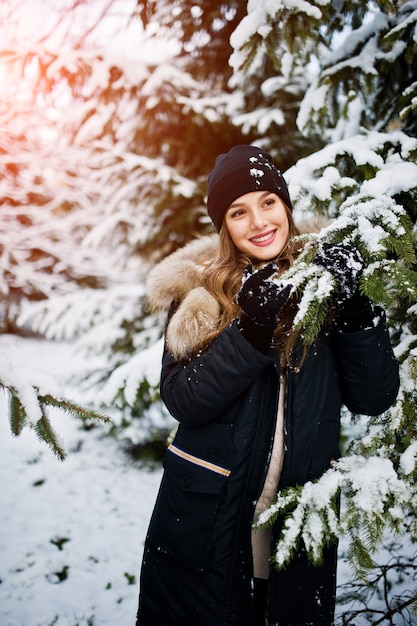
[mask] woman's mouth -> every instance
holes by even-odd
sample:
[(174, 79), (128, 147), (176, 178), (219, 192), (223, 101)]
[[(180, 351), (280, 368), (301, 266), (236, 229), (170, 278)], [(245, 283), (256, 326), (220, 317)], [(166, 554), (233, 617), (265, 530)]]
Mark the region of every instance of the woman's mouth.
[(276, 231), (275, 229), (259, 235), (258, 235), (254, 237), (250, 238), (250, 242), (258, 246), (261, 246), (268, 245), (273, 242), (275, 238)]

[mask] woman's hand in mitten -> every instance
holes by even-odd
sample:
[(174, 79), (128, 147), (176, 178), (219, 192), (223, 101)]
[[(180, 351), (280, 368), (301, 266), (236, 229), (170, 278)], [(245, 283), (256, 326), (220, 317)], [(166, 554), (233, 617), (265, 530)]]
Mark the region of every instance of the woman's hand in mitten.
[(284, 287), (273, 282), (269, 279), (278, 269), (277, 264), (273, 262), (268, 264), (259, 270), (254, 271), (253, 266), (249, 265), (245, 268), (242, 281), (242, 285), (237, 295), (237, 302), (241, 306), (243, 313), (253, 320), (256, 324), (265, 326), (276, 325), (280, 311), (287, 301), (292, 287), (288, 285)]
[(360, 278), (364, 268), (364, 262), (359, 252), (349, 245), (324, 243), (321, 250), (315, 258), (315, 262), (324, 267), (335, 276), (338, 282), (335, 322), (337, 328), (343, 332), (357, 332), (374, 326), (375, 310), (371, 301), (365, 296), (360, 294), (358, 290)]
[(364, 268), (364, 262), (358, 250), (350, 245), (344, 244), (337, 244), (323, 243), (320, 250), (317, 254), (314, 261), (316, 264), (320, 265), (330, 272), (338, 281), (337, 295), (339, 299), (344, 299), (349, 298), (357, 292), (359, 286), (359, 282)]
[(335, 324), (337, 329), (345, 333), (357, 332), (375, 327), (378, 322), (379, 317), (373, 304), (367, 296), (361, 294), (357, 291), (352, 297), (345, 299), (337, 305), (335, 316)]
[(260, 270), (254, 271), (250, 265), (245, 268), (241, 288), (237, 296), (237, 301), (243, 312), (237, 323), (244, 337), (259, 351), (266, 352), (270, 344), (273, 333), (278, 321), (280, 311), (287, 301), (292, 287), (288, 285), (284, 287), (276, 284), (269, 279), (278, 269), (276, 263), (270, 263)]

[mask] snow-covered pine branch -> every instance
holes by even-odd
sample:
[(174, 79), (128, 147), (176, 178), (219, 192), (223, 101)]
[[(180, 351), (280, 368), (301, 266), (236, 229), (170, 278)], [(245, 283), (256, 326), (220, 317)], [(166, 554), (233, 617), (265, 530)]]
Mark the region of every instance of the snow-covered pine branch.
[(284, 174), (290, 189), (291, 197), (298, 214), (313, 214), (318, 213), (332, 217), (338, 216), (342, 203), (352, 197), (358, 196), (362, 198), (387, 196), (397, 198), (410, 203), (415, 202), (417, 197), (417, 139), (399, 130), (390, 132), (363, 131), (348, 138), (329, 144), (305, 158), (301, 159)]
[(350, 244), (359, 250), (366, 264), (361, 281), (361, 291), (375, 302), (389, 308), (401, 298), (413, 303), (417, 298), (417, 273), (413, 267), (415, 235), (411, 221), (404, 209), (391, 198), (384, 196), (372, 198), (363, 197), (359, 195), (345, 201), (340, 208), (340, 216), (317, 234), (299, 237), (307, 241), (304, 251), (284, 274), (277, 279), (279, 283), (292, 284), (300, 298), (299, 309), (294, 321), (295, 326), (301, 329), (303, 340), (310, 345), (317, 336), (326, 318), (328, 308), (332, 303), (332, 296), (337, 288), (337, 283), (332, 274), (314, 262), (314, 258), (322, 243)]
[[(404, 475), (396, 470), (391, 460), (383, 457), (373, 456), (366, 458), (361, 455), (351, 455), (338, 460), (321, 478), (314, 482), (309, 482), (302, 488), (291, 488), (278, 495), (276, 500), (259, 518), (257, 525), (261, 526), (273, 523), (280, 516), (285, 515), (281, 536), (275, 548), (274, 560), (278, 568), (284, 567), (302, 541), (312, 562), (317, 563), (321, 561), (325, 546), (345, 536), (355, 548), (351, 553), (351, 562), (358, 575), (365, 575), (365, 569), (372, 566), (372, 556), (379, 547), (387, 527), (394, 532), (399, 532), (408, 521), (415, 519), (417, 512), (417, 502), (415, 489), (410, 493), (409, 485), (403, 480)], [(339, 499), (342, 494), (343, 515), (338, 517)], [(404, 457), (409, 456), (403, 465), (410, 469), (409, 452)], [(416, 463), (414, 446), (414, 473)], [(416, 528), (414, 523), (413, 533), (416, 537)]]
[(48, 407), (55, 407), (85, 421), (93, 421), (108, 422), (110, 418), (96, 410), (84, 407), (64, 397), (62, 388), (56, 379), (39, 370), (14, 367), (5, 354), (0, 354), (0, 388), (6, 390), (9, 396), (9, 421), (12, 434), (17, 437), (22, 433), (24, 427), (32, 428), (40, 440), (46, 443), (60, 460), (65, 460), (66, 454), (58, 435), (52, 425), (48, 413)]
[[(390, 120), (400, 119), (403, 125), (412, 127), (416, 112), (416, 92), (417, 86), (413, 69), (413, 55), (415, 51), (415, 32), (417, 17), (415, 0), (399, 3), (377, 0), (375, 10), (368, 11), (369, 2), (353, 3), (348, 11), (360, 11), (367, 12), (367, 20), (357, 20), (358, 28), (346, 30), (346, 36), (342, 45), (330, 48), (322, 55), (321, 70), (307, 91), (298, 115), (298, 125), (302, 133), (313, 136), (319, 134), (331, 143), (358, 134), (362, 128), (384, 128)], [(326, 12), (334, 10), (333, 3), (327, 2), (327, 7), (320, 7)], [(332, 19), (333, 24), (337, 24), (338, 20)], [(396, 96), (402, 90), (401, 97)]]
[[(134, 442), (145, 439), (152, 432), (160, 428), (166, 431), (166, 414), (159, 400), (159, 380), (161, 356), (161, 339), (165, 316), (151, 315), (147, 312), (144, 285), (127, 283), (102, 290), (80, 290), (75, 293), (52, 297), (45, 301), (25, 303), (18, 320), (19, 326), (41, 334), (51, 340), (72, 341), (74, 353), (88, 354), (87, 365), (82, 371), (69, 369), (72, 383), (82, 387), (90, 400), (112, 414), (111, 429), (116, 435), (120, 429), (125, 437)], [(140, 414), (141, 418), (130, 425), (132, 415)]]
[(96, 352), (102, 352), (118, 342), (124, 334), (123, 325), (130, 324), (137, 318), (144, 317), (144, 286), (140, 284), (127, 283), (103, 289), (81, 289), (74, 293), (52, 296), (47, 300), (36, 302), (26, 302), (17, 321), (20, 328), (28, 328), (32, 331), (44, 335), (47, 339), (60, 340), (73, 340), (91, 331), (95, 336), (95, 341), (88, 342), (96, 347)]

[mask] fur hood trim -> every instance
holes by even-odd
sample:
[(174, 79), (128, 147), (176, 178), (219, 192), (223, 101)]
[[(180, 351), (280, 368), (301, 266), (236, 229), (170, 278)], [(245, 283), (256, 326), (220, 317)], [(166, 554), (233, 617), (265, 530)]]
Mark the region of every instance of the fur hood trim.
[(161, 261), (150, 272), (146, 284), (149, 305), (152, 311), (159, 311), (168, 310), (174, 301), (182, 301), (187, 294), (194, 288), (201, 286), (201, 277), (205, 262), (209, 261), (216, 255), (219, 244), (218, 234), (194, 239)]
[[(153, 268), (149, 274), (147, 282), (147, 292), (149, 308), (152, 312), (168, 310), (174, 301), (179, 305), (169, 321), (166, 331), (166, 341), (167, 347), (176, 360), (185, 360), (194, 355), (197, 346), (204, 344), (206, 338), (218, 327), (220, 319), (220, 310), (219, 303), (202, 285), (202, 274), (205, 264), (214, 258), (218, 250), (219, 238), (216, 234), (195, 239), (164, 259)], [(329, 223), (328, 219), (317, 216), (296, 225), (301, 233), (318, 232)]]
[(179, 305), (169, 322), (166, 332), (166, 339), (167, 347), (177, 360), (183, 360), (192, 356), (197, 346), (217, 328), (220, 316), (219, 302), (202, 286), (202, 273), (205, 263), (216, 255), (219, 244), (219, 238), (217, 234), (212, 236), (206, 236), (193, 240), (163, 260), (151, 270), (147, 282), (148, 303), (152, 311), (159, 311), (168, 310), (173, 302), (177, 302)]

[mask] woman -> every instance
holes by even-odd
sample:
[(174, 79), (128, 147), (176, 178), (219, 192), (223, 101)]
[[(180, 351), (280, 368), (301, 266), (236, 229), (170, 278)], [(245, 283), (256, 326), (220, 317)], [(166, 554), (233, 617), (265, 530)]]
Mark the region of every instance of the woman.
[(268, 154), (254, 146), (237, 146), (218, 158), (208, 180), (208, 212), (219, 234), (195, 240), (163, 261), (151, 273), (148, 284), (150, 303), (156, 308), (170, 310), (166, 331), (161, 380), (161, 396), (180, 426), (164, 457), (164, 473), (145, 543), (137, 626), (216, 626), (305, 625), (330, 626), (334, 616), (337, 546), (328, 547), (322, 567), (311, 567), (302, 550), (282, 572), (268, 562), (279, 532), (279, 522), (272, 529), (252, 530), (253, 522), (281, 489), (318, 478), (339, 454), (340, 412), (342, 403), (356, 413), (374, 415), (389, 409), (399, 391), (398, 366), (393, 355), (382, 311), (356, 292), (362, 266), (358, 253), (344, 246), (325, 246), (315, 260), (337, 275), (339, 290), (333, 318), (312, 347), (306, 351), (290, 325), (298, 308), (289, 285), (284, 286), (274, 277), (290, 266), (297, 253), (289, 241), (296, 233), (287, 185)]

